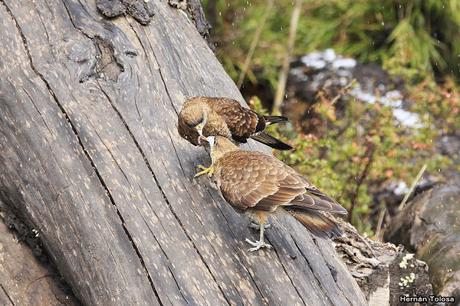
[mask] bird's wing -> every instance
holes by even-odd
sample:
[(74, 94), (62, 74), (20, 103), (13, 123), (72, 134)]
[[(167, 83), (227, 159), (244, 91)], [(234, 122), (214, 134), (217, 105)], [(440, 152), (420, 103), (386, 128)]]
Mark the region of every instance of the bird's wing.
[(284, 206), (288, 209), (294, 210), (311, 210), (326, 211), (334, 213), (343, 213), (344, 209), (332, 199), (321, 192), (291, 168), (271, 156), (259, 152), (235, 151), (224, 156), (216, 165), (217, 169), (220, 173), (220, 186), (221, 192), (225, 199), (234, 207), (243, 210), (251, 208), (268, 211), (273, 211), (280, 206)]
[(302, 181), (297, 177), (284, 170), (286, 166), (273, 157), (259, 152), (235, 151), (226, 155), (217, 162), (215, 171), (220, 173), (219, 175), (221, 192), (225, 199), (234, 207), (243, 210), (251, 208), (268, 211), (272, 211), (281, 205), (287, 204), (298, 196), (305, 192), (305, 187)]
[(213, 105), (213, 110), (218, 114), (223, 117), (235, 140), (241, 142), (245, 142), (247, 138), (249, 138), (252, 133), (254, 133), (259, 122), (260, 116), (256, 113), (249, 109), (241, 106), (236, 100), (223, 98), (220, 102)]
[(270, 169), (260, 162), (258, 158), (252, 152), (242, 151), (235, 151), (226, 154), (216, 162), (214, 166), (215, 172), (219, 180), (218, 185), (223, 196), (233, 207), (242, 210), (253, 207), (262, 199), (268, 195), (276, 192), (276, 185), (272, 184), (264, 178), (270, 173)]
[(327, 195), (320, 190), (318, 188), (303, 177), (298, 174), (291, 168), (288, 170), (291, 171), (292, 175), (297, 175), (299, 179), (303, 182), (306, 192), (299, 195), (295, 198), (287, 205), (291, 209), (308, 210), (315, 210), (324, 211), (336, 214), (343, 214), (345, 215), (349, 212), (344, 208), (332, 198)]

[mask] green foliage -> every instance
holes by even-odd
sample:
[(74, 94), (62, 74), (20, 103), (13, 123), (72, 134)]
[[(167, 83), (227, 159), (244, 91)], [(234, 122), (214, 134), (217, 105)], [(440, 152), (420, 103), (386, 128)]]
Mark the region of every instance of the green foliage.
[(424, 114), (425, 125), (435, 127), (444, 134), (457, 134), (460, 129), (460, 94), (456, 85), (451, 79), (447, 79), (445, 83), (440, 85), (429, 79), (411, 87), (410, 88), (411, 99), (415, 101), (413, 105), (414, 111)]
[[(352, 56), (362, 61), (377, 61), (393, 74), (403, 75), (407, 78), (419, 80), (434, 72), (459, 75), (460, 56), (460, 0), (410, 0), (406, 1), (386, 0), (305, 0), (297, 32), (295, 54), (300, 55), (316, 49), (334, 48), (338, 53)], [(256, 30), (267, 7), (267, 1), (259, 0), (250, 1), (244, 0), (236, 0), (231, 2), (217, 1), (217, 10), (221, 15), (214, 30), (218, 45), (218, 55), (232, 77), (236, 80)], [(265, 78), (275, 87), (277, 78), (277, 72), (286, 48), (293, 1), (276, 1), (264, 28), (253, 59), (252, 67), (255, 71), (263, 70), (256, 75), (249, 73), (250, 81), (257, 82), (257, 78)]]

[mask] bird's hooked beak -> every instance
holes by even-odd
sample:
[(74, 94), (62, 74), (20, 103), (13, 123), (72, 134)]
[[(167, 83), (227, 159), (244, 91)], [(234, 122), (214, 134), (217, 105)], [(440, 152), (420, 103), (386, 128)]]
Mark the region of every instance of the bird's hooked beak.
[(214, 144), (214, 136), (210, 136), (206, 137), (202, 135), (201, 135), (198, 137), (198, 141), (199, 145), (211, 148)]
[(214, 146), (215, 140), (215, 136), (209, 136), (205, 138), (207, 143), (208, 143), (211, 148)]
[(207, 138), (201, 135), (200, 134), (197, 141), (198, 143), (198, 145), (203, 146), (205, 146), (208, 142)]
[(198, 139), (198, 143), (200, 146), (204, 146), (207, 142), (207, 140), (205, 136), (203, 136), (203, 129), (205, 125), (205, 120), (204, 120), (199, 124), (195, 127), (195, 128), (199, 135)]

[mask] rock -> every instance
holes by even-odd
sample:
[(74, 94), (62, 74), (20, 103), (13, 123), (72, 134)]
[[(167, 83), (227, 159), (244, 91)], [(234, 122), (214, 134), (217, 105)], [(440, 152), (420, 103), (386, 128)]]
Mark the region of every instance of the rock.
[(460, 201), (460, 186), (453, 184), (439, 185), (419, 195), (412, 201), (395, 217), (387, 228), (385, 239), (394, 243), (400, 243), (416, 253), (417, 258), (426, 261), (429, 267), (430, 277), (435, 293), (444, 296), (455, 296), (458, 302), (460, 298), (460, 255)]
[[(393, 114), (395, 119), (404, 126), (409, 128), (420, 127), (421, 123), (417, 114), (408, 111), (407, 106), (411, 103), (405, 99), (401, 80), (391, 78), (380, 66), (374, 63), (360, 63), (352, 58), (346, 58), (336, 54), (331, 48), (321, 52), (313, 52), (299, 58), (292, 63), (287, 84), (287, 100), (283, 109), (291, 117), (296, 118), (300, 121), (305, 119), (312, 120), (312, 125), (301, 124), (305, 132), (310, 132), (316, 124), (314, 114), (310, 114), (310, 105), (318, 101), (318, 94), (322, 93), (327, 99), (332, 100), (337, 97), (336, 109), (340, 110), (345, 107), (347, 102), (352, 99), (371, 104), (378, 103), (393, 108)], [(307, 104), (299, 105), (299, 100)]]
[[(379, 203), (384, 204), (387, 210), (388, 214), (386, 214), (388, 221), (399, 213), (399, 206), (407, 192), (409, 192), (409, 187), (403, 180), (392, 180), (385, 183), (373, 193), (373, 203), (376, 204), (372, 206), (372, 214), (376, 219), (382, 207)], [(410, 201), (419, 194), (434, 187), (435, 186), (440, 183), (440, 179), (431, 175), (424, 175), (424, 176), (415, 187), (407, 201)]]

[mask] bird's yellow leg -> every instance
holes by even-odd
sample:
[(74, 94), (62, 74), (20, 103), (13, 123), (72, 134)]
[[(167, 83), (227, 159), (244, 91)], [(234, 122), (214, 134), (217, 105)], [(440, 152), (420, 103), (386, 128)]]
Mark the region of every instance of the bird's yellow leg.
[(195, 178), (205, 174), (208, 174), (209, 178), (210, 177), (213, 175), (214, 169), (212, 166), (212, 164), (210, 167), (206, 167), (202, 165), (199, 165), (196, 167), (202, 170), (195, 174)]

